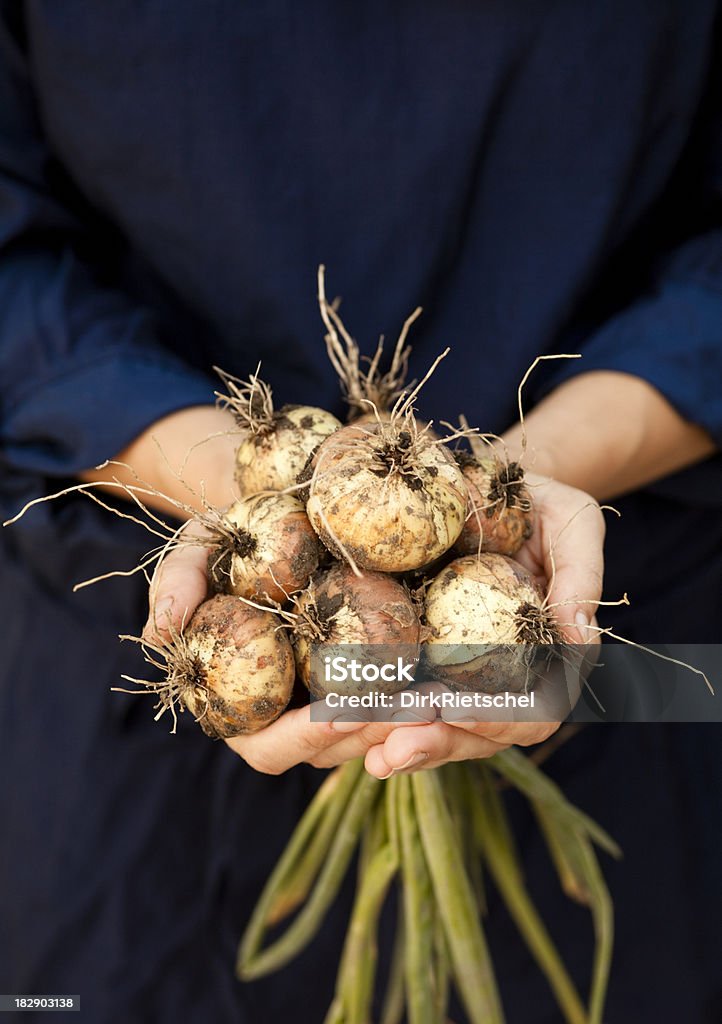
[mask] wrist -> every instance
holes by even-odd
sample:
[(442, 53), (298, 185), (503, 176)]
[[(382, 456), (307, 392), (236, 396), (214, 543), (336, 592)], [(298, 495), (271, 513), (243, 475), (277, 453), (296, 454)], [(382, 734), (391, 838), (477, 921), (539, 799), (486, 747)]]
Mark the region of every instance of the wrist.
[[(238, 427), (231, 413), (211, 406), (195, 406), (176, 411), (155, 422), (114, 457), (116, 461), (129, 467), (113, 466), (80, 474), (83, 480), (100, 482), (116, 478), (122, 483), (138, 483), (138, 478), (169, 498), (199, 509), (204, 501), (216, 507), (225, 508), (235, 499), (234, 482), (235, 452), (238, 441)], [(172, 504), (159, 498), (147, 498), (148, 504), (177, 518), (184, 518)]]
[[(656, 388), (640, 378), (617, 371), (592, 371), (565, 382), (544, 399), (525, 419), (527, 439), (523, 468), (547, 475), (589, 493), (599, 500), (607, 500), (636, 489), (710, 455), (715, 447), (705, 431), (683, 419)], [(511, 458), (518, 459), (523, 452), (521, 424), (515, 424), (503, 437)]]

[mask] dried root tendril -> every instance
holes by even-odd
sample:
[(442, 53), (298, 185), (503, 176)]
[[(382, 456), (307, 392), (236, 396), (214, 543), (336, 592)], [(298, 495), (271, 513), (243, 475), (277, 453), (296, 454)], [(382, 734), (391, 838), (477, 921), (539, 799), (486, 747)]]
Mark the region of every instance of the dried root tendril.
[[(459, 417), (460, 430), (456, 433), (468, 440), (471, 450), (471, 454), (461, 449), (454, 450), (454, 456), (462, 471), (466, 466), (494, 459), (498, 465), (498, 471), (492, 475), (487, 494), (488, 502), (478, 508), (472, 508), (469, 513), (469, 517), (473, 516), (475, 511), (482, 511), (490, 516), (507, 508), (518, 508), (528, 515), (532, 510), (532, 503), (527, 492), (524, 469), (519, 461), (510, 459), (502, 438), (493, 434), (480, 434), (475, 428), (471, 428), (466, 417), (462, 413)], [(443, 424), (451, 429), (451, 424)]]
[(130, 690), (118, 687), (110, 688), (115, 692), (138, 694), (152, 694), (158, 697), (158, 701), (154, 707), (156, 711), (155, 720), (159, 720), (166, 712), (170, 712), (173, 723), (171, 733), (176, 734), (178, 712), (183, 713), (186, 709), (185, 696), (191, 689), (203, 710), (196, 720), (200, 722), (207, 711), (209, 703), (203, 665), (197, 655), (191, 651), (183, 634), (183, 624), (179, 631), (169, 622), (167, 627), (169, 635), (167, 639), (151, 640), (145, 637), (121, 635), (120, 640), (129, 640), (140, 645), (146, 662), (163, 673), (163, 678), (158, 680), (148, 680), (122, 675), (123, 680), (137, 684), (142, 689)]
[(237, 598), (245, 604), (262, 611), (272, 611), (282, 620), (276, 629), (291, 629), (296, 635), (304, 638), (310, 643), (325, 643), (329, 638), (335, 618), (342, 606), (342, 602), (332, 611), (327, 609), (321, 610), (316, 603), (313, 579), (303, 590), (292, 595), (285, 594), (286, 600), (291, 602), (295, 610), (285, 609), (280, 602), (269, 598), (264, 604), (245, 597)]
[(521, 439), (521, 448), (522, 452), (521, 459), (525, 455), (527, 447), (527, 437), (524, 416), (522, 395), (524, 387), (535, 369), (543, 361), (562, 359), (578, 359), (582, 357), (580, 353), (556, 353), (550, 354), (540, 355), (536, 357), (526, 371), (521, 380), (517, 390), (517, 401), (519, 416), (519, 422), (522, 434)]
[[(338, 312), (339, 301), (327, 302), (325, 290), (325, 266), (320, 264), (318, 271), (318, 299), (320, 311), (327, 332), (325, 339), (329, 358), (340, 380), (346, 401), (351, 409), (352, 418), (373, 410), (377, 417), (395, 403), (404, 392), (411, 349), (406, 343), (409, 329), (422, 312), (420, 306), (406, 319), (393, 352), (390, 369), (385, 373), (381, 373), (379, 368), (383, 350), (383, 336), (379, 342), (372, 358), (362, 357), (357, 344), (346, 328)], [(365, 362), (369, 367), (364, 371), (361, 366)]]
[[(201, 508), (167, 496), (140, 478), (130, 466), (117, 460), (107, 460), (96, 468), (100, 470), (114, 465), (132, 474), (137, 483), (123, 483), (116, 476), (107, 481), (89, 482), (71, 486), (49, 495), (45, 495), (27, 502), (15, 516), (4, 522), (2, 526), (8, 526), (18, 521), (34, 506), (72, 494), (81, 494), (118, 517), (135, 523), (162, 541), (161, 545), (144, 555), (140, 563), (130, 570), (114, 570), (75, 584), (74, 591), (112, 577), (130, 577), (141, 571), (148, 578), (149, 567), (159, 564), (170, 551), (182, 546), (207, 547), (211, 553), (216, 553), (218, 563), (229, 553), (245, 557), (252, 552), (256, 541), (249, 531), (237, 527), (226, 519), (222, 512), (208, 502), (202, 489), (200, 495), (181, 479), (189, 494), (197, 498)], [(160, 498), (177, 510), (179, 517), (194, 521), (205, 529), (206, 534), (185, 535), (184, 526), (171, 526), (149, 507), (146, 500), (151, 497)], [(109, 490), (119, 492), (134, 503), (144, 518), (124, 511), (103, 500), (98, 493)]]
[(228, 393), (215, 392), (218, 408), (229, 410), (234, 416), (240, 427), (255, 435), (271, 433), (275, 428), (275, 418), (272, 391), (269, 385), (260, 379), (258, 375), (261, 364), (259, 363), (255, 373), (249, 375), (248, 382), (233, 376), (214, 365), (214, 371), (219, 375)]
[(540, 645), (557, 644), (563, 641), (562, 634), (554, 619), (546, 608), (537, 606), (529, 602), (523, 602), (515, 612), (516, 642), (521, 644)]

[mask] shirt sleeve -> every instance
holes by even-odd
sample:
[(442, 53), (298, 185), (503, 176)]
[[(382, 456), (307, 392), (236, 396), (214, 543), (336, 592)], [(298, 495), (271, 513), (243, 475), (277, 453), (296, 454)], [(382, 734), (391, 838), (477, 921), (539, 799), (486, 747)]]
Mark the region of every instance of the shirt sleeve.
[[(666, 195), (648, 217), (648, 226), (658, 239), (656, 250), (637, 263), (632, 256), (621, 269), (631, 300), (595, 327), (578, 345), (583, 359), (549, 364), (552, 369), (542, 386), (545, 392), (565, 379), (592, 370), (615, 370), (638, 376), (656, 387), (685, 419), (706, 429), (722, 448), (722, 237), (722, 29), (712, 55), (710, 76), (686, 147)], [(645, 283), (635, 291), (633, 281), (642, 276)]]
[(90, 254), (99, 243), (83, 220), (63, 199), (58, 166), (43, 138), (19, 23), (22, 4), (0, 0), (0, 461), (13, 470), (65, 477), (112, 457), (155, 420), (179, 408), (213, 402), (211, 382), (161, 345), (151, 312), (134, 304), (125, 294), (109, 285)]
[(592, 370), (614, 370), (631, 374), (650, 382), (687, 420), (705, 428), (721, 448), (722, 438), (722, 231), (712, 231), (680, 248), (667, 260), (654, 285), (648, 292), (605, 323), (581, 344), (582, 359), (568, 362), (548, 379), (546, 390), (580, 373)]

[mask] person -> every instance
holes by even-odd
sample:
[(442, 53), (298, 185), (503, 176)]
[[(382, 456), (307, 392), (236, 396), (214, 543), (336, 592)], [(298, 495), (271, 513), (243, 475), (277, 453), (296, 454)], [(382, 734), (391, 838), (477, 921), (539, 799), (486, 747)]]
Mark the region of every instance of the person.
[[(536, 530), (520, 558), (549, 579), (548, 541), (558, 537), (554, 598), (564, 604), (569, 639), (586, 640), (601, 587), (603, 520), (595, 501), (614, 500), (623, 516), (607, 531), (605, 593), (631, 593), (631, 609), (599, 609), (599, 620), (642, 642), (717, 642), (722, 603), (721, 372), (722, 275), (719, 3), (712, 0), (541, 5), (329, 3), (255, 5), (133, 4), (3, 0), (0, 9), (0, 473), (4, 519), (36, 495), (109, 474), (92, 468), (113, 455), (171, 499), (201, 493), (220, 508), (233, 499), (233, 422), (213, 404), (213, 364), (244, 377), (261, 362), (278, 402), (307, 401), (342, 412), (337, 383), (324, 355), (314, 276), (321, 261), (359, 340), (391, 332), (418, 302), (426, 307), (413, 337), (413, 371), (418, 377), (447, 342), (454, 349), (423, 390), (422, 415), (438, 420), (464, 413), (521, 453), (516, 386), (536, 355), (579, 351), (583, 359), (548, 364), (530, 381), (527, 429), (539, 511)], [(540, 741), (550, 730), (495, 724), (362, 725), (348, 732), (308, 721), (308, 709), (292, 709), (261, 734), (213, 745), (187, 714), (169, 737), (144, 699), (109, 692), (123, 674), (143, 676), (139, 654), (115, 634), (138, 631), (148, 612), (141, 579), (105, 583), (71, 594), (74, 581), (134, 566), (149, 542), (134, 525), (74, 495), (38, 507), (0, 536), (4, 654), (0, 681), (1, 989), (8, 992), (77, 992), (92, 1021), (321, 1021), (328, 1005), (344, 924), (344, 899), (310, 949), (278, 976), (243, 987), (232, 978), (236, 942), (262, 883), (325, 768), (358, 755), (378, 778)], [(720, 880), (715, 860), (721, 779), (714, 727), (623, 727), (589, 730), (556, 753), (549, 771), (624, 847), (625, 861), (607, 868), (617, 912), (618, 947), (609, 998), (609, 1020), (719, 1020), (722, 998), (715, 956)], [(510, 1019), (535, 1024), (558, 1019), (555, 1008), (497, 905), (491, 902), (491, 945)], [(589, 945), (579, 913), (556, 891), (531, 822), (516, 809), (528, 879), (580, 984), (585, 984)], [(205, 596), (207, 583), (197, 548), (169, 557), (151, 592), (156, 622), (177, 624)]]

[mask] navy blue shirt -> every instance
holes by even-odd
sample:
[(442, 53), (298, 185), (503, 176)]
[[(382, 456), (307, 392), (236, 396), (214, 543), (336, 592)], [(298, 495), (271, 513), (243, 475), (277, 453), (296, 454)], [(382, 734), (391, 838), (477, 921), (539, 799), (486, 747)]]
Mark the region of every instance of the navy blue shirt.
[[(531, 403), (568, 376), (600, 367), (638, 375), (656, 386), (682, 414), (722, 441), (722, 59), (716, 0), (472, 0), (181, 2), (2, 0), (0, 27), (0, 491), (3, 513), (117, 452), (152, 422), (177, 408), (212, 401), (212, 364), (244, 377), (261, 361), (278, 401), (305, 401), (341, 410), (338, 385), (325, 355), (315, 295), (316, 267), (326, 263), (328, 292), (342, 295), (345, 320), (368, 353), (381, 332), (393, 338), (411, 308), (425, 306), (413, 335), (412, 373), (418, 377), (445, 345), (453, 350), (423, 391), (421, 414), (450, 420), (462, 412), (484, 430), (501, 432), (516, 419), (516, 385), (536, 354), (579, 350), (584, 358), (537, 372), (527, 393)], [(163, 921), (144, 922), (132, 898), (135, 877), (169, 914), (183, 888), (187, 916), (174, 934), (196, 956), (193, 859), (210, 858), (204, 900), (223, 894), (249, 827), (232, 795), (243, 785), (251, 805), (263, 787), (189, 725), (173, 743), (151, 723), (150, 707), (106, 692), (124, 666), (113, 635), (137, 629), (143, 615), (143, 585), (104, 586), (71, 598), (70, 583), (113, 567), (134, 564), (146, 538), (79, 499), (39, 510), (0, 537), (6, 631), (11, 641), (2, 670), (4, 774), (28, 779), (11, 804), (3, 877), (16, 879), (14, 971), (3, 991), (71, 981), (82, 964), (116, 999), (143, 970), (106, 976), (112, 965), (142, 953), (162, 994)], [(630, 593), (634, 607), (618, 619), (626, 634), (645, 641), (718, 640), (722, 609), (722, 471), (718, 457), (621, 501), (624, 517), (610, 526), (607, 595)], [(208, 820), (175, 803), (190, 858), (147, 879), (148, 851), (163, 849), (155, 826), (176, 777), (186, 795), (216, 793)], [(238, 915), (252, 903), (253, 889), (232, 901), (235, 915), (208, 942), (225, 942), (212, 1016), (198, 994), (198, 1018), (188, 1009), (190, 974), (176, 990), (187, 1020), (244, 1019), (228, 982)], [(41, 892), (78, 941), (42, 955), (26, 907)], [(273, 782), (286, 797), (263, 861), (243, 868), (257, 887), (304, 795), (300, 782)], [(99, 810), (106, 798), (115, 803), (130, 852), (112, 868), (97, 852), (118, 838)], [(55, 787), (58, 765), (89, 794), (70, 809)], [(167, 766), (154, 780), (122, 774), (135, 757)], [(94, 922), (103, 956), (81, 948), (82, 921)], [(65, 829), (81, 829), (88, 863), (73, 860)], [(21, 812), (48, 792), (36, 833)], [(125, 804), (129, 784), (145, 800), (137, 817)], [(213, 818), (214, 839), (202, 853), (193, 845)], [(702, 984), (679, 994), (681, 1013), (688, 1011)], [(112, 911), (102, 895), (123, 872)], [(25, 645), (41, 614), (44, 643)], [(42, 843), (47, 842), (47, 874), (37, 875)], [(85, 885), (72, 874), (93, 861)]]

